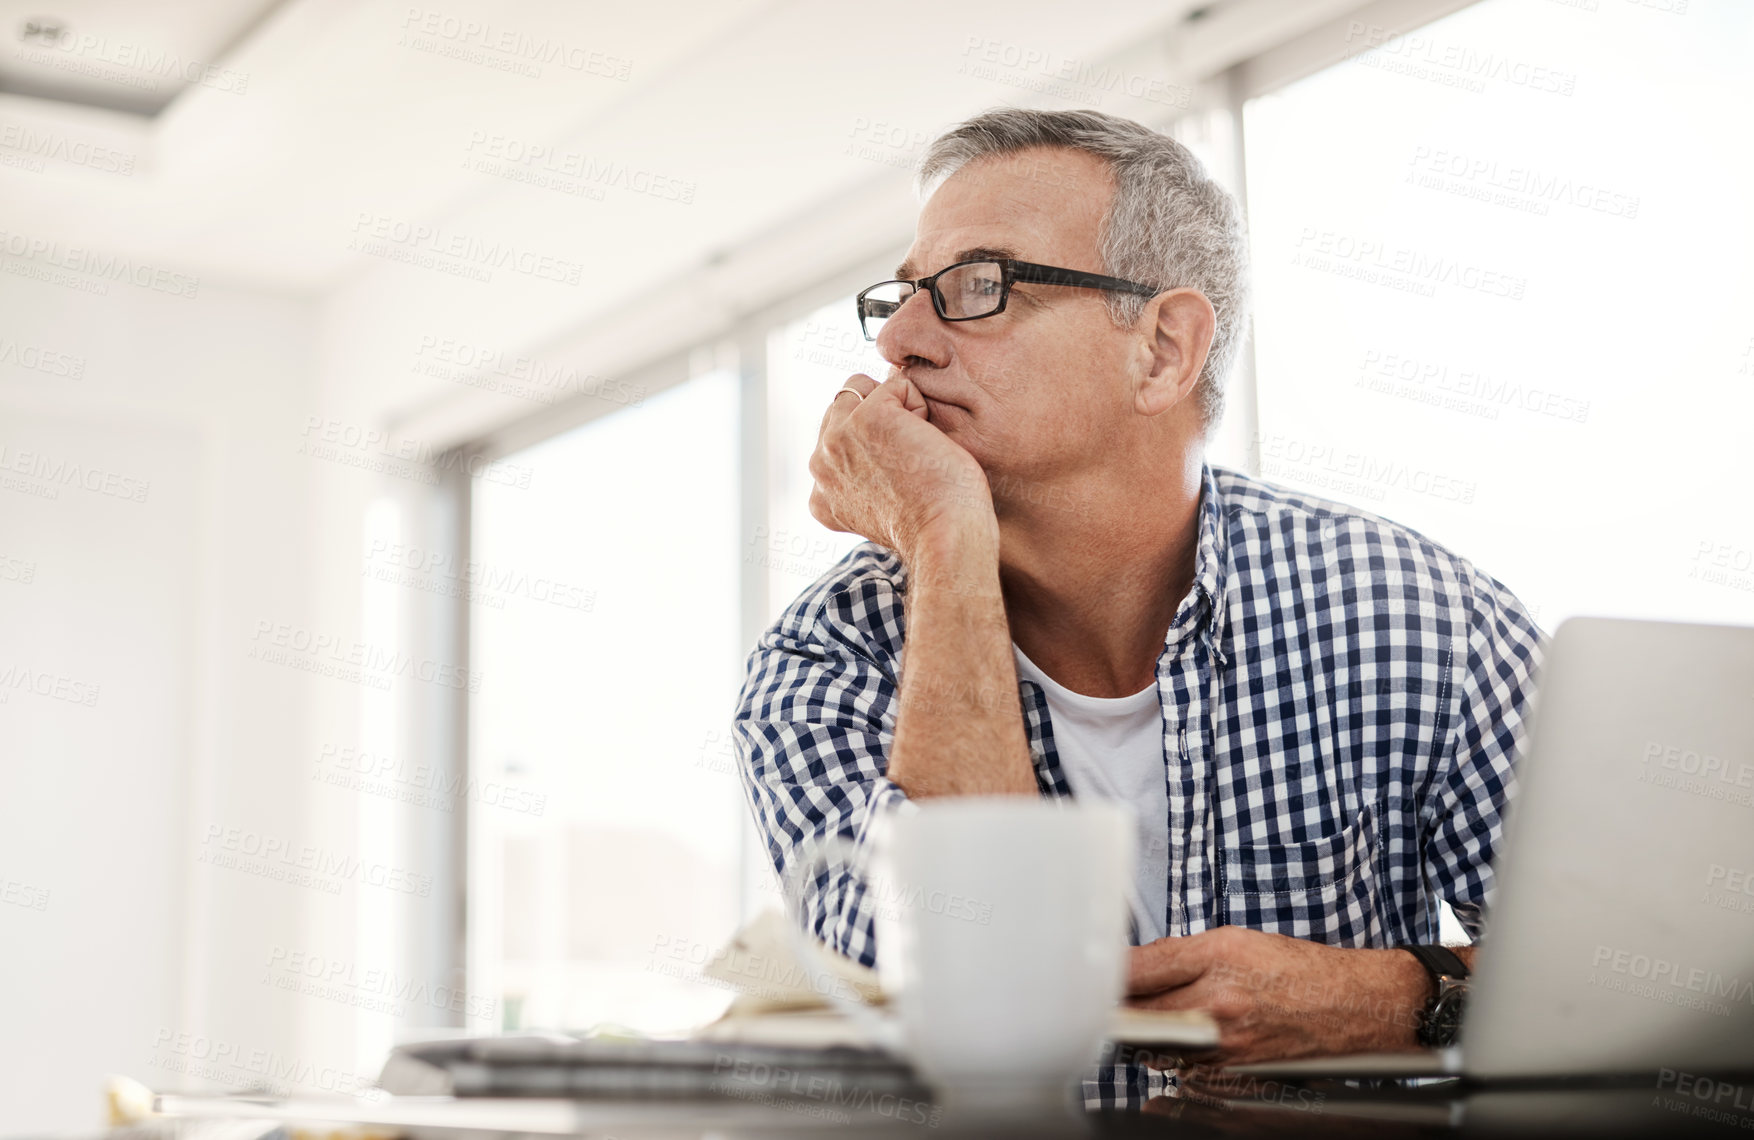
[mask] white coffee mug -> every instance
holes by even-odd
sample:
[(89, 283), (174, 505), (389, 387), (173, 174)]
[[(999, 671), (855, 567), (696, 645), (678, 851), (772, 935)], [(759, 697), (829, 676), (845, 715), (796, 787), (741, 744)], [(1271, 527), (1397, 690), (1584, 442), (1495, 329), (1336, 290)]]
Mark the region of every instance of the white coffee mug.
[[(1112, 802), (1014, 797), (973, 797), (921, 801), (880, 820), (870, 839), (874, 856), (862, 874), (875, 920), (879, 976), (894, 1013), (886, 1016), (847, 998), (821, 975), (821, 950), (797, 922), (790, 924), (799, 956), (822, 991), (865, 1027), (878, 1043), (901, 1051), (944, 1099), (953, 1104), (1017, 1108), (1070, 1103), (1076, 1079), (1097, 1061), (1112, 1011), (1124, 990), (1134, 831), (1131, 811)], [(801, 914), (801, 887), (853, 846), (842, 838), (807, 845), (788, 874), (787, 893)]]

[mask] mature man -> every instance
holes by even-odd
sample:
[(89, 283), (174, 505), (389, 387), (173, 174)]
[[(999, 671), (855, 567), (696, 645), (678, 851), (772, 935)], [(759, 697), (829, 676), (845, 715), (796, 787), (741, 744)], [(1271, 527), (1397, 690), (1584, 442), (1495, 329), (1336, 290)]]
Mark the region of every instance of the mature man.
[[(1440, 970), (1401, 948), (1436, 944), (1440, 898), (1477, 938), (1541, 634), (1505, 587), (1407, 527), (1207, 465), (1202, 457), (1246, 323), (1245, 244), (1237, 206), (1182, 145), (1137, 124), (1099, 113), (996, 110), (936, 139), (920, 174), (929, 195), (898, 279), (862, 294), (859, 316), (893, 370), (885, 383), (857, 374), (829, 402), (812, 462), (812, 514), (827, 526), (869, 538), (801, 595), (753, 650), (735, 724), (747, 794), (781, 873), (808, 839), (835, 832), (863, 842), (875, 817), (907, 800), (963, 795), (1105, 796), (1129, 801), (1141, 814), (1139, 896), (1146, 906), (1129, 970), (1134, 1002), (1214, 1012), (1226, 1061), (1413, 1046), (1447, 1032), (1432, 1011)], [(862, 881), (824, 875), (807, 911), (817, 937), (869, 965), (878, 953)], [(1135, 1103), (1174, 1082), (1122, 1058), (1085, 1087), (1091, 1104)]]

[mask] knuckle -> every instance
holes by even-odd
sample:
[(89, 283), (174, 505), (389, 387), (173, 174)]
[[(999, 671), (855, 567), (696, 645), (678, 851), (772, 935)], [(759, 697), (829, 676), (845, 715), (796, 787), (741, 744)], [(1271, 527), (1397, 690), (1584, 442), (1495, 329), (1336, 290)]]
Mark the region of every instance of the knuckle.
[(1248, 1003), (1238, 994), (1233, 991), (1224, 991), (1215, 996), (1209, 1007), (1212, 1015), (1220, 1021), (1235, 1022), (1242, 1020), (1248, 1011)]

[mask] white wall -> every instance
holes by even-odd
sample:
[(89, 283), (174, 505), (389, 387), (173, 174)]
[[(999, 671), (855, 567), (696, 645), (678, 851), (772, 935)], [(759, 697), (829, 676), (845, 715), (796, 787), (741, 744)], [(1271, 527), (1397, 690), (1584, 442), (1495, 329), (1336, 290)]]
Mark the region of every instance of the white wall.
[[(445, 640), (451, 602), (420, 588), (370, 582), (369, 531), (430, 550), (450, 525), (424, 467), (444, 443), (400, 424), (397, 412), (461, 388), (416, 372), (422, 337), (454, 332), (409, 294), (422, 275), (374, 267), (319, 298), (277, 297), (203, 281), (192, 300), (112, 281), (102, 295), (20, 275), (20, 261), (0, 261), (0, 465), (91, 472), (96, 490), (50, 484), (7, 472), (0, 504), (0, 757), (8, 793), (0, 802), (0, 1073), (6, 1074), (6, 1124), (17, 1129), (91, 1128), (99, 1119), (102, 1077), (119, 1072), (161, 1090), (349, 1091), (370, 1082), (396, 1039), (457, 1020), (447, 1003), (462, 933), (451, 863), (457, 813), (406, 802), (407, 780), (387, 794), (321, 779), (339, 773), (333, 750), (368, 752), (406, 766), (441, 763), (453, 745), (445, 722), (450, 686), (368, 669), (366, 680), (337, 676), (350, 646), (412, 655), (416, 663), (467, 669)], [(510, 332), (486, 317), (468, 330), (484, 344), (514, 345)], [(339, 986), (313, 994), (301, 963), (340, 973)], [(300, 854), (352, 870), (298, 878)], [(420, 884), (411, 891), (365, 881), (375, 871)], [(339, 651), (302, 652), (305, 637), (340, 646)], [(521, 415), (530, 401), (503, 397)]]
[(309, 762), (304, 754), (309, 681), (304, 674), (248, 659), (255, 621), (296, 616), (305, 608), (312, 463), (295, 452), (311, 399), (312, 304), (250, 295), (207, 284), (190, 300), (110, 281), (107, 296), (0, 274), (0, 498), (0, 680), (0, 764), (6, 791), (0, 802), (0, 1005), (7, 1028), (0, 1041), (9, 1128), (85, 1128), (97, 1123), (103, 1074), (126, 1073), (160, 1088), (183, 1084), (178, 1065), (223, 1043), (239, 1050), (295, 1050), (296, 1008), (262, 981), (259, 946), (295, 939), (308, 891), (200, 862), (209, 823), (295, 839), (303, 834)]

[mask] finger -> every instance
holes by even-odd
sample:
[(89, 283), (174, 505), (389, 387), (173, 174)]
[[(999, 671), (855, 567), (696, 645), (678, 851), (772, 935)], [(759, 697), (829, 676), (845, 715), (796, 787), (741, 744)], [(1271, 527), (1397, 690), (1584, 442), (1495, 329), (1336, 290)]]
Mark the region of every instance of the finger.
[(897, 371), (892, 371), (888, 379), (872, 393), (871, 398), (878, 401), (893, 400), (904, 410), (913, 414), (922, 419), (928, 419), (928, 408), (923, 392), (906, 377)]
[(849, 390), (856, 391), (861, 398), (868, 397), (882, 385), (874, 378), (865, 374), (854, 374), (848, 377), (836, 394), (837, 398), (841, 392)]
[(888, 378), (871, 393), (871, 398), (881, 400), (894, 400), (896, 404), (910, 410), (912, 406), (909, 401), (909, 392), (913, 392), (913, 400), (923, 405), (924, 397), (908, 378), (896, 371), (892, 371)]
[(1126, 1000), (1127, 1006), (1142, 1009), (1173, 1011), (1210, 1010), (1212, 999), (1207, 987), (1197, 983), (1176, 987), (1153, 993), (1130, 996)]
[(1200, 935), (1162, 939), (1130, 950), (1128, 993), (1134, 995), (1149, 994), (1189, 984), (1203, 975), (1210, 966), (1210, 952)]
[(902, 393), (902, 399), (905, 410), (913, 413), (923, 419), (928, 417), (929, 412), (927, 403), (923, 393), (912, 381), (904, 379), (905, 387)]
[[(866, 374), (853, 374), (831, 397), (821, 425), (824, 430), (832, 423), (838, 423), (847, 416), (865, 399), (880, 387), (879, 382)], [(858, 394), (858, 399), (851, 398), (844, 393), (850, 392)]]

